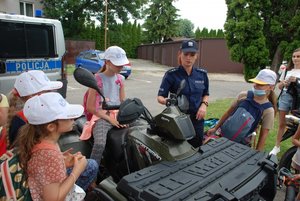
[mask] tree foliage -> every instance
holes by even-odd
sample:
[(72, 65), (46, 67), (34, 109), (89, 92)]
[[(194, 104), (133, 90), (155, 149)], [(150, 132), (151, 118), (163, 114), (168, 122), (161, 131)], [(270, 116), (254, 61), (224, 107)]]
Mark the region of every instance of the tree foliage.
[(152, 0), (149, 7), (145, 11), (145, 15), (146, 17), (144, 25), (143, 25), (146, 30), (145, 32), (146, 36), (148, 42), (161, 42), (165, 41), (170, 37), (175, 36), (178, 24), (177, 18), (178, 16), (176, 13), (178, 9), (175, 8), (172, 4), (173, 0)]
[[(108, 46), (116, 45), (122, 47), (126, 52), (128, 57), (132, 58), (136, 58), (136, 52), (137, 46), (141, 44), (141, 35), (142, 29), (141, 31), (141, 26), (135, 22), (133, 23), (128, 23), (118, 24), (112, 25), (108, 31), (107, 47)], [(104, 28), (99, 26), (96, 27), (93, 23), (89, 23), (91, 24), (87, 24), (82, 27), (82, 31), (80, 37), (80, 39), (89, 40), (95, 41), (96, 45), (96, 49), (103, 50), (104, 50), (104, 39), (103, 35), (100, 34), (104, 32)]]
[(271, 68), (276, 71), (283, 59), (291, 58), (291, 50), (299, 46), (300, 46), (299, 38), (300, 36), (300, 21), (299, 10), (300, 2), (296, 0), (277, 1), (265, 0), (257, 1), (245, 0), (225, 0), (228, 8), (226, 21), (224, 26), (226, 39), (233, 60), (244, 64), (245, 79), (255, 76), (259, 69), (271, 65)]
[[(45, 16), (50, 18), (59, 19), (62, 23), (64, 28), (64, 32), (66, 37), (74, 38), (78, 38), (81, 34), (82, 28), (87, 23), (91, 22), (93, 17), (99, 20), (102, 24), (104, 23), (105, 9), (105, 0), (40, 0), (44, 5), (44, 10)], [(116, 0), (112, 1), (108, 0), (108, 13), (107, 17), (108, 19), (109, 25), (113, 25), (117, 23), (116, 20), (118, 19), (125, 23), (129, 22), (128, 21), (130, 16), (135, 19), (139, 19), (141, 17), (140, 14), (143, 7), (149, 0), (140, 0), (130, 1)]]
[(213, 29), (209, 30), (206, 28), (201, 29), (203, 30), (198, 29), (200, 28), (198, 27), (195, 32), (195, 37), (196, 39), (209, 38), (225, 38), (224, 33), (222, 29), (215, 30)]
[(190, 20), (186, 19), (179, 19), (178, 21), (178, 25), (177, 30), (175, 36), (179, 36), (187, 38), (191, 38), (195, 37), (195, 34), (193, 30), (194, 30), (194, 25)]

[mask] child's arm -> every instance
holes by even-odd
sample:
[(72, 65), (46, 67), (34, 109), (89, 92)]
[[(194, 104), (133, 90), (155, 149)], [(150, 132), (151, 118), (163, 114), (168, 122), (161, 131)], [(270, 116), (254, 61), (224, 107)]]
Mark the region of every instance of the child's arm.
[(215, 127), (210, 129), (207, 131), (207, 135), (210, 135), (215, 133), (219, 127), (223, 126), (222, 125), (234, 110), (237, 106), (238, 102), (237, 100), (235, 101), (234, 101), (232, 105), (230, 107), (222, 116), (218, 122), (215, 126)]
[(261, 151), (263, 151), (267, 137), (269, 133), (269, 129), (265, 128), (263, 128), (261, 127), (259, 136), (256, 148), (256, 150)]
[(123, 102), (124, 101), (126, 96), (125, 97), (125, 92), (124, 81), (120, 88), (120, 102)]

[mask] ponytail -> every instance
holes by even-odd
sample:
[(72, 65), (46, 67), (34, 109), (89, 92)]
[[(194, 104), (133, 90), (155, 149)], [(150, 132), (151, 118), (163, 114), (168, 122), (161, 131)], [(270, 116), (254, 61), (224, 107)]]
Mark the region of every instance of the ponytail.
[(99, 72), (102, 73), (106, 70), (107, 66), (106, 68), (106, 60), (103, 66), (100, 70)]
[(181, 56), (182, 51), (180, 49), (177, 54), (177, 57), (178, 65), (182, 66), (180, 65), (182, 65)]

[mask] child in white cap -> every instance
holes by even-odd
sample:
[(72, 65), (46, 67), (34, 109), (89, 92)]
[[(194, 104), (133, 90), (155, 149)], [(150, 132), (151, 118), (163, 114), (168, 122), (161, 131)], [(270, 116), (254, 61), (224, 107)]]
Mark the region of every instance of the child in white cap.
[[(129, 62), (126, 56), (126, 52), (121, 48), (117, 46), (110, 46), (105, 52), (104, 57), (105, 61), (105, 65), (101, 68), (101, 72), (95, 74), (96, 79), (98, 83), (98, 86), (102, 91), (104, 95), (107, 99), (107, 103), (113, 105), (119, 105), (125, 98), (125, 94), (124, 85), (123, 81), (119, 77), (123, 66), (129, 63)], [(89, 89), (88, 94), (87, 102), (86, 106), (89, 113), (93, 114), (94, 118), (92, 119), (98, 119), (95, 123), (92, 133), (94, 138), (94, 142), (90, 159), (91, 158), (97, 161), (100, 166), (101, 159), (106, 143), (106, 137), (109, 130), (114, 126), (119, 128), (124, 126), (119, 123), (116, 118), (116, 115), (114, 111), (106, 111), (102, 109), (101, 105), (99, 105), (101, 98), (97, 92), (93, 89)], [(98, 79), (102, 79), (101, 87), (99, 83)]]
[(8, 110), (9, 106), (7, 98), (4, 94), (0, 94), (0, 156), (4, 153), (6, 152), (7, 145), (6, 138), (7, 140), (6, 126), (8, 114)]
[(9, 137), (9, 142), (10, 146), (12, 146), (17, 136), (19, 128), (27, 123), (27, 121), (23, 113), (23, 104), (31, 97), (48, 91), (52, 91), (60, 88), (64, 85), (59, 81), (50, 81), (46, 74), (42, 71), (38, 70), (31, 70), (33, 71), (24, 72), (17, 77), (14, 86), (14, 88), (11, 93), (9, 102), (10, 104), (8, 121), (8, 125), (7, 125)]
[[(83, 111), (83, 107), (80, 105), (70, 105), (59, 93), (53, 92), (49, 92), (35, 96), (26, 101), (24, 108), (24, 114), (27, 119), (28, 123), (20, 129), (19, 135), (16, 141), (17, 150), (19, 155), (20, 162), (27, 174), (28, 178), (28, 184), (33, 201), (48, 200), (65, 200), (67, 196), (73, 188), (76, 181), (80, 175), (85, 169), (87, 165), (87, 159), (80, 152), (73, 155), (64, 155), (60, 150), (58, 143), (59, 137), (65, 132), (72, 130), (74, 119), (82, 115)], [(66, 168), (72, 166), (72, 172), (67, 176)]]
[[(262, 113), (260, 116), (261, 119), (256, 119), (253, 121), (261, 122), (259, 137), (255, 148), (261, 152), (264, 148), (265, 142), (269, 133), (269, 131), (273, 128), (274, 124), (274, 120), (277, 102), (276, 94), (273, 91), (277, 80), (277, 76), (275, 72), (269, 69), (264, 69), (259, 72), (255, 78), (248, 80), (254, 83), (251, 91), (245, 92), (241, 92), (238, 96), (237, 100), (234, 101), (231, 106), (223, 115), (218, 122), (214, 128), (208, 130), (207, 135), (211, 135), (217, 132), (222, 134), (221, 135), (225, 137), (232, 135), (224, 132), (225, 128), (223, 125), (231, 116), (237, 109), (240, 105), (245, 103), (246, 99), (250, 99), (254, 101), (254, 104), (258, 104), (262, 106), (264, 105)], [(229, 139), (233, 140), (233, 138), (238, 136), (231, 136)], [(251, 103), (247, 104), (251, 107)], [(244, 115), (244, 113), (240, 113), (240, 115)], [(247, 134), (249, 135), (254, 131), (250, 131), (252, 132)], [(253, 129), (256, 131), (256, 128)], [(242, 119), (242, 117), (239, 118)]]

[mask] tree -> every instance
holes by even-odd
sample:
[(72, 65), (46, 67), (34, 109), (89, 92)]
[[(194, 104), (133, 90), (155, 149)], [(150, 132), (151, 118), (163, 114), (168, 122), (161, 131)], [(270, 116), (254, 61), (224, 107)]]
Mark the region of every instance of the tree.
[[(44, 6), (45, 16), (51, 18), (59, 19), (62, 23), (64, 31), (66, 37), (79, 38), (82, 28), (86, 23), (92, 21), (91, 17), (96, 17), (103, 25), (105, 12), (105, 0), (42, 0), (41, 2)], [(121, 20), (123, 22), (128, 23), (129, 17), (138, 19), (141, 17), (140, 14), (143, 7), (149, 0), (144, 0), (128, 1), (118, 0), (110, 1), (108, 0), (108, 18), (109, 26), (115, 24), (117, 19)]]
[(224, 38), (224, 36), (225, 38), (224, 33), (222, 29), (218, 29), (217, 32), (216, 37), (219, 38)]
[(191, 38), (195, 37), (195, 33), (193, 32), (194, 28), (194, 25), (190, 20), (186, 19), (179, 19), (178, 24), (176, 36), (179, 36), (187, 38)]
[(174, 36), (176, 33), (177, 28), (178, 24), (177, 18), (178, 16), (176, 13), (178, 9), (175, 8), (172, 4), (173, 0), (152, 0), (151, 4), (150, 4), (149, 8), (146, 9), (145, 12), (146, 17), (144, 25), (143, 25), (146, 30), (145, 33), (147, 37), (148, 42), (164, 42), (170, 37)]
[(228, 8), (226, 21), (224, 26), (225, 30), (225, 35), (232, 59), (235, 61), (240, 62), (244, 64), (245, 79), (252, 77), (262, 68), (271, 65), (271, 68), (276, 71), (283, 59), (291, 58), (291, 50), (299, 46), (300, 46), (300, 16), (299, 12), (300, 4), (298, 0), (277, 1), (265, 0), (260, 1), (242, 0), (225, 0)]
[(207, 28), (203, 28), (201, 32), (202, 39), (203, 38), (208, 38), (209, 36), (209, 32)]
[(197, 39), (201, 39), (201, 32), (199, 28), (198, 26), (195, 32), (195, 38)]

